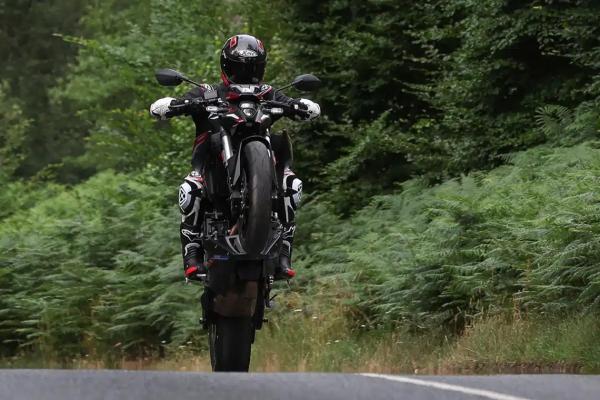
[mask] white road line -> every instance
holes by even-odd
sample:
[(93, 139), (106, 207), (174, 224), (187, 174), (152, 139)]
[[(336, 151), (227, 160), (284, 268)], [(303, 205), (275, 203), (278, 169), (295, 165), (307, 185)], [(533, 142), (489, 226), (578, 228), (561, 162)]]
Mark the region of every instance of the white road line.
[(486, 390), (479, 389), (450, 384), (439, 382), (411, 378), (400, 376), (366, 373), (359, 374), (359, 375), (389, 380), (399, 382), (435, 388), (437, 389), (457, 392), (465, 394), (483, 397), (494, 400), (530, 400), (526, 398), (513, 396)]

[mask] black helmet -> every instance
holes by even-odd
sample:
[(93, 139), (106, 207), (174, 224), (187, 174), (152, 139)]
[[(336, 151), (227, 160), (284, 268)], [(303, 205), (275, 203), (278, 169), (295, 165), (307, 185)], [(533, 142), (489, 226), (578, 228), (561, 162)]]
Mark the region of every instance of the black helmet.
[(249, 35), (237, 35), (228, 39), (222, 49), (220, 61), (221, 63), (221, 76), (225, 84), (233, 83), (236, 84), (257, 84), (262, 82), (265, 70), (267, 58), (267, 53), (261, 40)]

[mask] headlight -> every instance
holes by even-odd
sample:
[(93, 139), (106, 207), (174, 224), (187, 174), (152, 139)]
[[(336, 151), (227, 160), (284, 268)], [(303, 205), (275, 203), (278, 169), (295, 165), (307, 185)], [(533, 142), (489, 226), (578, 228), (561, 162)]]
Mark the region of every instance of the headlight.
[(255, 114), (255, 110), (253, 109), (245, 108), (247, 109), (242, 109), (243, 113), (248, 117), (253, 117)]
[(247, 102), (241, 102), (239, 106), (245, 116), (249, 118), (253, 118), (255, 117), (257, 112), (256, 105), (255, 103)]

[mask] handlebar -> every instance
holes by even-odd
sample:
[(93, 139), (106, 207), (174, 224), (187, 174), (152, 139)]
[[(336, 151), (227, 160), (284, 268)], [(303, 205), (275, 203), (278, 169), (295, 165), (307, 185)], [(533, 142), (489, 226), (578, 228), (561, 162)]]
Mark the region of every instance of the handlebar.
[(194, 98), (192, 99), (188, 99), (184, 100), (184, 102), (180, 104), (170, 105), (168, 109), (175, 110), (181, 110), (186, 109), (201, 108), (206, 109), (206, 107), (210, 107), (214, 104), (220, 104), (222, 100), (218, 99), (213, 99), (207, 100), (199, 98)]
[[(183, 103), (169, 106), (170, 110), (177, 110), (201, 108), (208, 112), (220, 114), (230, 112), (229, 103), (219, 98), (209, 99), (196, 98), (185, 100)], [(263, 105), (264, 110), (273, 115), (283, 115), (290, 112), (291, 108), (287, 103), (271, 100), (266, 100), (259, 103)]]
[(289, 105), (286, 103), (272, 100), (268, 100), (264, 102), (267, 106), (267, 107), (271, 108), (275, 107), (282, 108), (289, 108)]

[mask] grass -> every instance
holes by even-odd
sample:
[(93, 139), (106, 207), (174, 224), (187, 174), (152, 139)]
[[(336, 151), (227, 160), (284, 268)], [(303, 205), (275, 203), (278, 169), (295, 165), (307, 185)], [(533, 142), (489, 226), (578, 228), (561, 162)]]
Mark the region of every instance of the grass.
[[(507, 373), (600, 373), (600, 321), (592, 315), (563, 318), (551, 318), (540, 316), (526, 318), (502, 315), (479, 320), (467, 328), (461, 335), (450, 337), (438, 332), (415, 333), (400, 329), (370, 329), (365, 326), (353, 326), (344, 316), (344, 309), (339, 310), (325, 315), (314, 315), (302, 309), (288, 309), (275, 311), (271, 321), (258, 335), (253, 351), (251, 370), (257, 372), (300, 372), (311, 371), (334, 372), (370, 372), (400, 374), (484, 374)], [(206, 351), (196, 352), (180, 346), (161, 358), (150, 356), (133, 360), (124, 358), (107, 365), (101, 361), (84, 358), (73, 359), (66, 364), (32, 358), (5, 359), (0, 366), (6, 368), (82, 368), (89, 369), (104, 368), (190, 371), (210, 371), (210, 362)]]
[(513, 316), (495, 316), (479, 320), (468, 327), (460, 336), (445, 336), (442, 331), (415, 333), (407, 330), (369, 329), (363, 326), (353, 326), (341, 318), (323, 319), (298, 312), (285, 318), (258, 335), (252, 362), (253, 370), (266, 372), (287, 371), (371, 372), (405, 374), (517, 373), (537, 373), (542, 372), (569, 373), (596, 373), (600, 371), (600, 322), (593, 316), (578, 316), (562, 319), (539, 316), (527, 318), (517, 318)]

